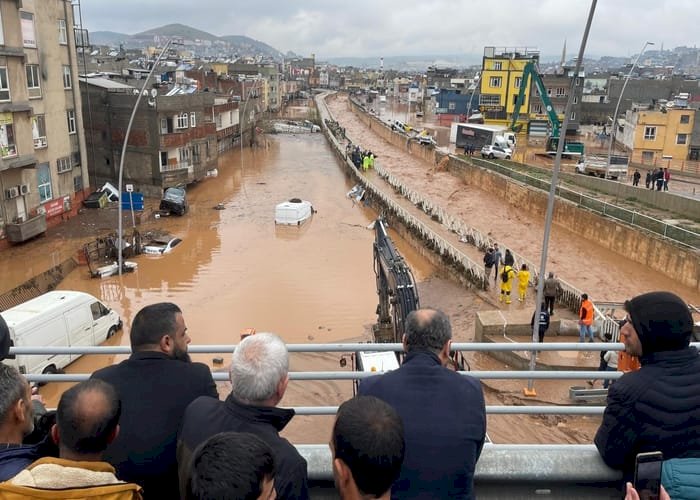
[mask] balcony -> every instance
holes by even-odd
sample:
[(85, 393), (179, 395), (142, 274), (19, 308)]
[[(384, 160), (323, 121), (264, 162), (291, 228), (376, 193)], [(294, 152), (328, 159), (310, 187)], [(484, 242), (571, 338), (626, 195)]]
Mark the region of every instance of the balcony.
[(20, 243), (45, 232), (47, 228), (45, 214), (41, 214), (24, 221), (6, 224), (6, 232), (8, 241), (15, 243)]
[(171, 172), (181, 170), (186, 170), (190, 173), (194, 172), (193, 171), (193, 166), (192, 162), (188, 161), (181, 162), (175, 162), (160, 166), (160, 172)]

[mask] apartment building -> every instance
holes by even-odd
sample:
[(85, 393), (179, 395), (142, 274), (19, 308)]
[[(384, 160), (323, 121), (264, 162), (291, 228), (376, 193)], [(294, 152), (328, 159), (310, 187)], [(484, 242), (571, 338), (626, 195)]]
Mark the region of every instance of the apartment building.
[[(626, 111), (624, 129), (621, 135), (621, 141), (627, 149), (631, 150), (631, 161), (648, 165), (668, 167), (672, 169), (680, 167), (684, 161), (692, 158), (691, 151), (691, 144), (697, 117), (697, 110), (689, 108), (686, 93), (685, 98), (681, 97), (658, 105), (634, 105), (632, 109)], [(697, 150), (698, 146), (692, 149)]]
[(45, 231), (47, 226), (74, 212), (82, 200), (88, 187), (85, 141), (82, 131), (82, 110), (79, 91), (76, 40), (83, 38), (74, 36), (73, 6), (71, 0), (0, 0), (0, 245), (21, 242)]
[[(517, 48), (486, 46), (484, 50), (482, 62), (479, 102), (480, 110), (486, 122), (491, 124), (510, 125), (523, 76), (526, 63), (539, 61), (539, 51), (531, 48)], [(516, 125), (527, 125), (527, 111), (530, 107), (531, 88), (526, 88), (525, 92), (521, 116)]]

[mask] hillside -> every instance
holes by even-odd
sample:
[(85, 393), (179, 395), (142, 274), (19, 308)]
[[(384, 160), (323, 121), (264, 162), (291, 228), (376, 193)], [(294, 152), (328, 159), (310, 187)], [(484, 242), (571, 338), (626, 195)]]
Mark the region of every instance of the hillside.
[[(154, 37), (180, 37), (186, 41), (223, 42), (227, 48), (224, 49), (228, 56), (263, 56), (279, 60), (283, 58), (283, 54), (278, 50), (260, 41), (244, 36), (237, 35), (219, 36), (182, 24), (171, 24), (154, 28), (131, 35), (106, 31), (90, 32), (90, 40), (93, 45), (109, 45), (114, 46), (122, 43), (129, 48), (142, 48), (152, 43)], [(211, 55), (211, 49), (207, 50), (203, 49), (203, 53), (197, 55)], [(216, 52), (221, 52), (220, 43)]]

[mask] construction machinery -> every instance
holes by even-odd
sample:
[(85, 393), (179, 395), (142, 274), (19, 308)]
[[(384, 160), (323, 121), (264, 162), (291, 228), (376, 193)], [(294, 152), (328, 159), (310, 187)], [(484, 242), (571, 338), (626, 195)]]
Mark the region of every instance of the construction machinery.
[[(548, 95), (547, 90), (537, 70), (537, 65), (533, 62), (528, 62), (524, 67), (520, 88), (514, 108), (511, 122), (510, 129), (516, 132), (520, 131), (521, 126), (516, 125), (525, 97), (525, 92), (529, 85), (530, 78), (532, 78), (544, 106), (551, 130), (546, 142), (545, 152), (550, 155), (556, 154), (561, 131), (561, 123)], [(577, 141), (571, 141), (564, 138), (564, 144), (563, 155), (568, 157), (579, 156), (583, 156), (585, 149), (584, 143)]]

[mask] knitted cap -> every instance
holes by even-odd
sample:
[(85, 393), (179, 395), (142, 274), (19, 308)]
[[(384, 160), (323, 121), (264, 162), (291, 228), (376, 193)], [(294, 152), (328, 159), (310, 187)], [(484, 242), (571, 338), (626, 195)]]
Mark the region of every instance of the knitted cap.
[(693, 329), (693, 320), (687, 305), (681, 298), (669, 292), (650, 292), (636, 297), (625, 302), (625, 307), (642, 345), (642, 354), (645, 355), (660, 351), (678, 350), (687, 347), (689, 344)]

